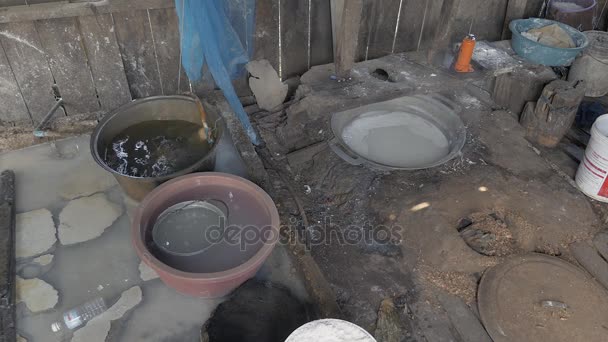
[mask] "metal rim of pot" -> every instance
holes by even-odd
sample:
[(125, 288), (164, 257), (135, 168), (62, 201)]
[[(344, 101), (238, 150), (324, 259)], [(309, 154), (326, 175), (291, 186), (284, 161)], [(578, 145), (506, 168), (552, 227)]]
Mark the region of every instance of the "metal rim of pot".
[[(136, 177), (120, 173), (108, 166), (104, 159), (100, 156), (97, 144), (101, 133), (107, 124), (117, 115), (126, 110), (144, 103), (160, 100), (183, 100), (195, 103), (192, 97), (180, 95), (169, 95), (171, 96), (158, 95), (134, 100), (111, 111), (103, 117), (96, 127), (91, 136), (90, 143), (90, 148), (92, 156), (95, 162), (107, 171), (112, 173), (112, 174), (132, 179), (147, 180), (153, 180), (163, 182), (181, 176), (188, 174), (197, 170), (205, 161), (206, 155), (213, 155), (218, 145), (220, 136), (215, 138), (211, 147), (207, 153), (200, 160), (186, 168), (170, 174), (159, 177)], [(218, 125), (224, 126), (224, 120), (222, 116), (218, 115), (219, 119), (215, 121), (212, 130), (215, 130)]]
[[(227, 219), (227, 208), (223, 211), (214, 204), (220, 201), (206, 200), (189, 200), (171, 206), (164, 210), (157, 218), (152, 228), (152, 237), (157, 246), (164, 252), (177, 257), (190, 257), (205, 253), (205, 248), (198, 249), (198, 250), (183, 252), (174, 251), (160, 243), (156, 239), (159, 227), (158, 224), (177, 212), (185, 209), (188, 207), (204, 208), (217, 214), (219, 218)], [(228, 207), (224, 204), (223, 204), (226, 208)]]
[[(464, 146), (466, 141), (466, 128), (460, 117), (456, 113), (460, 106), (447, 98), (439, 94), (429, 94), (427, 95), (414, 95), (409, 97), (427, 101), (430, 103), (444, 107), (445, 112), (457, 119), (459, 127), (455, 128), (457, 138), (455, 145), (451, 146), (451, 150), (446, 156), (435, 162), (423, 167), (401, 167), (381, 164), (358, 154), (349, 147), (343, 140), (339, 131), (334, 123), (334, 118), (341, 113), (333, 113), (331, 120), (331, 127), (334, 138), (328, 142), (330, 148), (340, 157), (347, 162), (353, 165), (365, 165), (372, 169), (383, 171), (411, 171), (427, 169), (439, 166), (451, 160), (459, 154)], [(348, 120), (351, 122), (357, 119), (362, 113)], [(410, 109), (417, 110), (414, 106), (404, 106), (403, 108), (409, 107)], [(438, 129), (441, 127), (434, 122)], [(428, 120), (431, 118), (424, 118)]]
[[(216, 172), (203, 172), (201, 173), (195, 173), (179, 177), (168, 181), (157, 187), (149, 193), (135, 210), (131, 227), (131, 238), (136, 250), (142, 259), (152, 268), (161, 270), (166, 274), (171, 274), (171, 277), (187, 280), (227, 281), (235, 278), (239, 278), (242, 274), (249, 272), (256, 264), (267, 259), (273, 250), (278, 240), (280, 229), (280, 220), (277, 208), (274, 202), (266, 192), (254, 183), (246, 179), (234, 175)], [(270, 226), (275, 235), (275, 240), (271, 243), (264, 243), (260, 249), (250, 258), (245, 262), (235, 267), (224, 271), (208, 273), (198, 273), (181, 271), (166, 264), (153, 255), (146, 246), (144, 240), (141, 235), (142, 224), (144, 211), (156, 197), (162, 196), (166, 189), (172, 187), (178, 183), (199, 182), (195, 179), (203, 175), (211, 180), (214, 177), (226, 179), (239, 183), (239, 186), (248, 187), (255, 196), (258, 197), (265, 207), (269, 209), (270, 217)]]

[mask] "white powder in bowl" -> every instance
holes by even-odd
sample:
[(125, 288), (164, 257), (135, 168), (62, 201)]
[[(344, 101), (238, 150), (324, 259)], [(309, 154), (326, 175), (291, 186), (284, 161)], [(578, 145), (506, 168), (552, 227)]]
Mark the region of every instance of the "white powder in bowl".
[(566, 12), (575, 11), (580, 11), (586, 8), (573, 2), (569, 2), (565, 1), (563, 2), (559, 1), (561, 2), (553, 2), (551, 5), (552, 7), (557, 9), (561, 11), (568, 11)]
[(297, 329), (289, 336), (285, 342), (369, 342), (377, 342), (370, 334), (360, 327), (352, 323), (337, 319), (323, 319), (321, 320), (313, 321), (306, 324)]

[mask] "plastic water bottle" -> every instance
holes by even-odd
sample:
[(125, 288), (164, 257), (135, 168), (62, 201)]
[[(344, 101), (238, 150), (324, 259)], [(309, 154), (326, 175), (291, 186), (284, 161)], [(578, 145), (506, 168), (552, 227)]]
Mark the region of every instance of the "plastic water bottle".
[(54, 323), (50, 326), (53, 332), (57, 332), (64, 331), (66, 328), (70, 330), (76, 329), (107, 310), (107, 307), (105, 301), (102, 297), (99, 297), (67, 311), (63, 315), (63, 320)]

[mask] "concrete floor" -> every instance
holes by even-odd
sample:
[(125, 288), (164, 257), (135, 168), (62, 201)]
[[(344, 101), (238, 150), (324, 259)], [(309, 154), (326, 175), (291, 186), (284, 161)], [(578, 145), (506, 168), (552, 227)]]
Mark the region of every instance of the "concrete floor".
[[(89, 147), (89, 136), (85, 135), (10, 152), (0, 155), (0, 168), (14, 170), (16, 175), (17, 214), (46, 207), (52, 214), (55, 226), (59, 228), (61, 212), (71, 200), (104, 194), (110, 202), (118, 207), (122, 213), (99, 237), (72, 245), (63, 245), (58, 241), (46, 252), (55, 255), (49, 266), (40, 266), (33, 261), (33, 257), (18, 260), (18, 275), (23, 278), (38, 278), (50, 284), (58, 293), (58, 303), (52, 309), (39, 313), (33, 313), (22, 303), (18, 304), (17, 311), (18, 333), (29, 341), (49, 341), (70, 340), (71, 336), (54, 335), (50, 329), (50, 324), (59, 319), (64, 311), (96, 297), (101, 296), (112, 303), (126, 290), (137, 285), (142, 289), (142, 301), (120, 319), (112, 321), (107, 341), (199, 341), (201, 327), (214, 309), (224, 299), (210, 300), (198, 299), (182, 295), (167, 287), (158, 279), (145, 281), (140, 278), (139, 266), (140, 262), (131, 245), (129, 221), (129, 213), (133, 208), (126, 205), (124, 196), (111, 175), (97, 166), (90, 156)], [(260, 271), (258, 277), (285, 285), (299, 298), (305, 299), (307, 295), (283, 247), (278, 247)], [(244, 176), (245, 170), (229, 138), (221, 142), (223, 153), (219, 153), (216, 170)], [(86, 223), (82, 228), (86, 229), (104, 218), (90, 215), (82, 218)], [(85, 341), (105, 341), (105, 332), (92, 332), (93, 336), (84, 336)]]

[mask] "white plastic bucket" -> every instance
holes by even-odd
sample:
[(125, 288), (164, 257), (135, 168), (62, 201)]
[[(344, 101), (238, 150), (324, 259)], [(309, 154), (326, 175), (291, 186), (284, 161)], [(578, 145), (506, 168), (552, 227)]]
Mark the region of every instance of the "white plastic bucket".
[(297, 329), (287, 338), (285, 342), (340, 342), (345, 341), (372, 342), (376, 342), (373, 336), (362, 328), (354, 324), (347, 321), (336, 319), (321, 319), (307, 323)]
[(593, 199), (603, 202), (608, 202), (608, 114), (604, 114), (596, 119), (591, 130), (591, 137), (586, 149), (584, 157), (578, 168), (575, 179), (577, 185), (582, 192)]

